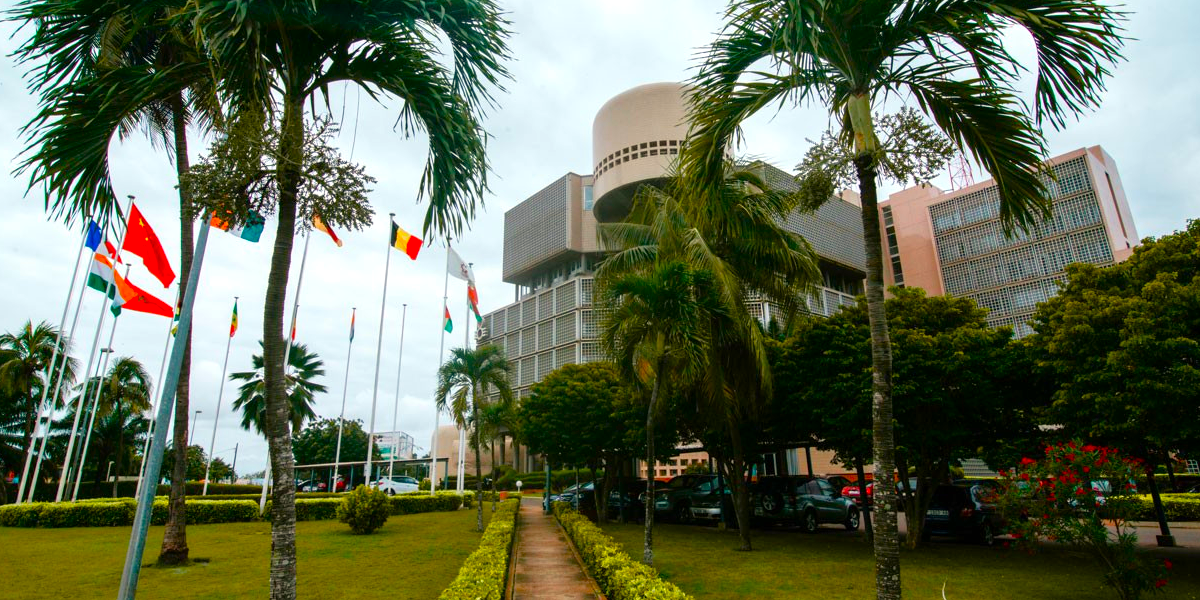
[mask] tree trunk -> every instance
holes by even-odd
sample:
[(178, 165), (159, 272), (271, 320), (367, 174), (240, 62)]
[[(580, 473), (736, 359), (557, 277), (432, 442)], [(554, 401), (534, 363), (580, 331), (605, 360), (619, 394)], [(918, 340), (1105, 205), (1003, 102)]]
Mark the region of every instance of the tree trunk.
[[(733, 485), (734, 507), (741, 545), (739, 551), (752, 551), (750, 532), (750, 507), (749, 484), (742, 478), (745, 471), (745, 454), (740, 431), (735, 427), (731, 427), (732, 457), (732, 468), (738, 474), (738, 478), (731, 477), (731, 485), (736, 479), (737, 483)], [(723, 504), (724, 499), (722, 493), (717, 500)]]
[(496, 482), (498, 478), (496, 456), (496, 445), (495, 438), (493, 438), (490, 450), (491, 454), (492, 475), (491, 480), (491, 490), (493, 493), (492, 512), (496, 511), (498, 503), (498, 493), (496, 485)]
[(1155, 477), (1154, 470), (1155, 462), (1153, 453), (1147, 453), (1151, 458), (1146, 464), (1146, 473), (1155, 511), (1155, 515), (1159, 525), (1161, 533), (1159, 545), (1164, 545), (1161, 538), (1172, 536), (1168, 522), (1166, 517), (1159, 490)]
[(475, 428), (476, 429), (473, 442), (476, 463), (475, 467), (477, 479), (476, 486), (477, 532), (483, 532), (482, 508), (483, 504), (482, 492), (483, 490), (480, 443), (480, 438), (479, 431), (480, 427), (478, 402), (480, 398), (476, 394), (472, 402), (473, 408)]
[[(115, 459), (113, 480), (112, 485), (112, 497), (115, 498), (118, 496), (118, 482), (120, 477), (121, 467), (121, 461), (124, 450), (123, 439), (124, 441), (124, 431), (118, 431), (118, 447)], [(124, 422), (123, 417), (120, 422)]]
[(660, 349), (655, 372), (655, 379), (647, 412), (646, 424), (647, 458), (647, 486), (645, 503), (644, 540), (643, 563), (649, 566), (653, 566), (653, 537), (654, 507), (655, 503), (654, 492), (655, 454), (654, 449), (654, 416), (663, 374), (663, 366), (662, 349)]
[(265, 433), (268, 441), (272, 473), (275, 483), (272, 488), (272, 550), (270, 568), (270, 600), (294, 600), (296, 595), (295, 494), (294, 460), (292, 455), (290, 410), (284, 357), (287, 340), (284, 334), (284, 311), (295, 232), (304, 128), (303, 100), (287, 96), (284, 101), (279, 154), (278, 186), (280, 191), (277, 215), (279, 220), (268, 279), (264, 310), (263, 333), (264, 376), (266, 391)]
[(1165, 452), (1164, 460), (1168, 476), (1170, 488), (1170, 492), (1178, 492), (1179, 489), (1176, 482), (1175, 473), (1173, 466), (1173, 460), (1169, 452)]
[[(176, 460), (172, 470), (167, 522), (157, 564), (165, 566), (185, 564), (189, 561), (189, 549), (187, 544), (185, 507), (186, 453), (188, 433), (191, 333), (190, 327), (185, 331), (176, 332), (176, 343), (182, 342), (184, 346), (183, 357), (176, 388), (172, 445), (178, 455), (183, 448), (183, 459)], [(187, 280), (193, 260), (193, 213), (190, 200), (184, 186), (178, 185), (180, 206), (181, 246), (179, 287), (178, 294), (181, 299), (186, 292)], [(184, 108), (182, 92), (171, 100), (177, 181), (189, 170), (186, 114)], [(158, 481), (144, 483), (157, 486)], [(160, 428), (170, 423), (157, 423)]]
[[(884, 301), (881, 240), (878, 217), (875, 158), (870, 154), (863, 154), (854, 160), (859, 180), (865, 248), (867, 260), (866, 294), (871, 336), (872, 370), (872, 418), (876, 521), (873, 543), (875, 562), (877, 600), (898, 600), (901, 596), (901, 588), (896, 496), (893, 481), (895, 469), (895, 454), (891, 380), (892, 358)], [(870, 119), (868, 106), (866, 119)]]
[(863, 463), (862, 459), (855, 459), (855, 465), (861, 502), (861, 509), (860, 513), (863, 521), (866, 534), (868, 541), (873, 541), (873, 536), (870, 505), (870, 498), (867, 492), (867, 485)]

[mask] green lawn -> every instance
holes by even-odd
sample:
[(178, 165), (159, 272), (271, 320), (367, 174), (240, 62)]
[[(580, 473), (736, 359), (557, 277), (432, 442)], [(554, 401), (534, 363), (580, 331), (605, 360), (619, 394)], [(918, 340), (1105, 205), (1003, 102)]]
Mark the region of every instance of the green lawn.
[[(664, 577), (700, 600), (716, 600), (750, 598), (812, 598), (825, 600), (874, 597), (873, 561), (870, 545), (851, 534), (824, 526), (815, 536), (791, 531), (758, 531), (753, 538), (755, 552), (738, 552), (737, 534), (704, 527), (664, 525), (655, 527), (655, 565)], [(1088, 558), (1056, 548), (1031, 556), (1017, 550), (938, 541), (916, 552), (902, 552), (902, 582), (905, 599), (941, 599), (943, 584), (947, 600), (987, 599), (1093, 600), (1117, 597), (1101, 585), (1099, 570)], [(1200, 556), (1193, 550), (1164, 554), (1175, 564), (1165, 593), (1152, 598), (1200, 599)], [(622, 544), (632, 557), (641, 558), (643, 527), (636, 525), (608, 525), (604, 530)]]
[[(474, 532), (475, 510), (392, 516), (381, 530), (369, 536), (352, 535), (346, 525), (335, 521), (298, 522), (298, 596), (303, 599), (374, 598), (427, 600), (437, 597), (455, 576), (466, 556), (476, 549), (481, 535)], [(110, 598), (116, 595), (130, 532), (128, 527), (106, 528), (38, 529), (0, 528), (0, 563), (5, 581), (0, 597), (11, 599)], [(188, 526), (188, 538), (192, 559), (208, 559), (212, 562), (171, 569), (143, 568), (138, 589), (138, 599), (258, 599), (267, 597), (270, 538), (270, 525), (264, 522)], [(163, 527), (152, 527), (148, 539), (145, 562), (153, 562), (161, 545)], [(485, 520), (492, 514), (485, 505)]]

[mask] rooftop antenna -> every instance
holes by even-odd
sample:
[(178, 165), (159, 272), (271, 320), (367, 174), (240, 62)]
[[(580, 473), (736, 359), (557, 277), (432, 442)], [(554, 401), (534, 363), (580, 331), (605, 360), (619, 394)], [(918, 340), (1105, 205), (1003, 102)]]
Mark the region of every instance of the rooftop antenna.
[(951, 162), (950, 167), (950, 178), (952, 191), (956, 191), (970, 186), (975, 183), (972, 169), (970, 163), (963, 154), (959, 153)]

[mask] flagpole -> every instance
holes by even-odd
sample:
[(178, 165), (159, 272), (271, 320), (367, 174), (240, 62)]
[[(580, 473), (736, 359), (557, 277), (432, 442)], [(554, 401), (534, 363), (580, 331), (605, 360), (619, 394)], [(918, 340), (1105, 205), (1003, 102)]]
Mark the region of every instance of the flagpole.
[[(388, 279), (388, 274), (390, 263), (390, 253), (395, 240), (390, 240), (386, 253), (379, 330), (377, 345), (377, 351), (370, 418), (369, 422), (368, 443), (364, 474), (365, 478), (365, 484), (369, 489), (373, 475), (372, 466), (373, 445), (375, 429), (375, 419), (376, 413), (382, 343)], [(389, 222), (394, 223), (394, 213), (389, 213)]]
[[(435, 494), (437, 487), (436, 465), (437, 461), (438, 439), (438, 432), (441, 412), (437, 407), (437, 401), (435, 398), (435, 424), (432, 438), (431, 449), (430, 476), (431, 484), (430, 489), (431, 495)], [(447, 239), (447, 257), (445, 266), (444, 281), (443, 311), (439, 311), (439, 323), (447, 311), (450, 243)], [(444, 349), (445, 327), (443, 322), (439, 345), (439, 359), (436, 373), (440, 371), (441, 365), (444, 358)]]
[[(84, 234), (81, 238), (69, 288), (64, 304), (56, 336), (56, 341), (51, 360), (46, 366), (45, 379), (33, 430), (31, 432), (29, 446), (26, 453), (23, 470), (18, 485), (16, 503), (21, 504), (24, 498), (25, 485), (30, 471), (32, 459), (37, 438), (36, 434), (46, 411), (46, 404), (48, 392), (53, 382), (54, 368), (58, 360), (59, 351), (64, 341), (63, 332), (69, 310), (71, 297), (78, 277), (79, 267), (83, 255), (82, 250), (87, 239), (89, 231), (86, 226)], [(47, 423), (45, 434), (48, 434), (49, 424)]]
[[(76, 413), (72, 430), (63, 464), (61, 469), (55, 502), (61, 502), (64, 493), (72, 455), (74, 449), (79, 422), (85, 399), (82, 393), (80, 398), (77, 402)], [(84, 373), (90, 373), (94, 361), (99, 339), (108, 307), (106, 302), (102, 301), (100, 312), (87, 367)], [(113, 291), (116, 276), (115, 263), (118, 259), (123, 246), (128, 229), (128, 222), (122, 231), (116, 247), (116, 254), (113, 258), (112, 271), (112, 278), (106, 286), (104, 295), (106, 300), (111, 300), (110, 295)], [(129, 195), (124, 215), (128, 215), (135, 196)]]
[[(463, 493), (465, 489), (465, 464), (466, 442), (466, 419), (460, 431), (456, 489), (459, 494)], [(470, 350), (470, 323), (471, 311), (470, 299), (468, 295), (466, 303), (466, 308), (464, 322), (464, 350)], [(475, 423), (475, 427), (479, 428), (479, 423)], [(473, 266), (473, 263), (468, 263), (468, 267)], [(472, 398), (473, 404), (476, 399)]]
[[(392, 431), (394, 435), (398, 433), (398, 409), (400, 396), (402, 364), (403, 356), (407, 303), (402, 304), (402, 318), (399, 357), (397, 371), (396, 393), (395, 393)], [(393, 472), (395, 455), (399, 445), (399, 436), (397, 436), (396, 443), (389, 455), (388, 474), (389, 478), (393, 477)]]
[[(158, 406), (158, 395), (155, 394), (145, 441), (143, 446), (142, 459), (139, 469), (138, 482), (136, 489), (135, 496), (139, 493), (143, 483), (146, 464), (146, 459), (156, 422), (155, 418)], [(167, 335), (165, 337), (159, 375), (155, 382), (161, 387), (167, 364), (168, 352), (173, 335), (175, 321), (173, 317), (168, 323)], [(180, 295), (180, 289), (177, 285), (177, 295), (173, 307), (177, 309), (179, 305)]]
[[(299, 304), (300, 293), (303, 282), (311, 232), (310, 230), (305, 236), (305, 240), (297, 283), (291, 319), (291, 326), (289, 332), (289, 338), (285, 345), (284, 363), (285, 387), (287, 382), (288, 372), (290, 364), (290, 354), (294, 340)], [(263, 484), (260, 497), (259, 509), (261, 515), (265, 510), (265, 506), (271, 474), (270, 450), (268, 441), (267, 463), (264, 472)]]
[[(209, 477), (214, 456), (216, 434), (223, 396), (223, 392), (226, 380), (227, 368), (231, 345), (234, 333), (232, 326), (227, 342), (227, 346), (223, 364), (223, 368), (220, 382), (212, 435), (210, 441), (210, 446), (208, 460), (206, 464), (206, 468), (202, 492), (202, 496), (206, 496), (209, 482)], [(235, 295), (235, 316), (238, 297)]]
[[(202, 219), (180, 312), (179, 330), (185, 333), (184, 344), (173, 344), (171, 352), (171, 362), (165, 379), (160, 387), (160, 399), (156, 421), (160, 423), (166, 423), (174, 404), (175, 389), (179, 379), (185, 350), (187, 346), (186, 339), (191, 325), (193, 308), (209, 232), (211, 227), (209, 219)], [(148, 485), (143, 485), (138, 496), (130, 540), (125, 559), (117, 600), (134, 600), (149, 526), (155, 490)], [(155, 430), (145, 473), (145, 481), (158, 481), (166, 440), (166, 427), (159, 427)]]
[(352, 307), (352, 316), (351, 333), (348, 345), (346, 364), (343, 387), (343, 395), (338, 423), (338, 430), (335, 454), (335, 465), (330, 490), (336, 492), (336, 482), (340, 465), (340, 454), (342, 441), (345, 407), (348, 389), (348, 380), (352, 347), (354, 332), (354, 327), (356, 311), (356, 307)]
[[(76, 468), (76, 477), (72, 493), (72, 502), (76, 501), (80, 485), (92, 434), (98, 410), (98, 405), (103, 388), (106, 371), (112, 355), (112, 346), (115, 336), (115, 331), (119, 320), (120, 312), (114, 318), (110, 331), (110, 335), (107, 345), (101, 351), (104, 356), (98, 371), (98, 383), (92, 404), (91, 413), (84, 442)], [(131, 267), (127, 264), (125, 277), (127, 278)]]

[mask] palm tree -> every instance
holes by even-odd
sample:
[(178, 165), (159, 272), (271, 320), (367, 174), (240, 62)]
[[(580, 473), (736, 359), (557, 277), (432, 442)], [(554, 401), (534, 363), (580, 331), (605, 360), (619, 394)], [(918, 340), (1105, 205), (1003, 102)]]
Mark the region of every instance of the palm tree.
[(491, 404), (489, 395), (495, 393), (499, 399), (496, 405), (511, 406), (514, 400), (511, 386), (509, 382), (512, 367), (499, 347), (487, 345), (475, 349), (453, 348), (451, 358), (439, 368), (435, 400), (438, 410), (448, 410), (460, 428), (466, 429), (475, 454), (476, 482), (477, 531), (483, 532), (482, 509), (482, 467), (480, 463), (482, 438), (488, 434), (489, 427), (483, 422), (483, 414)]
[[(1110, 66), (1121, 58), (1120, 14), (1092, 0), (1013, 0), (984, 3), (967, 0), (798, 0), (732, 0), (726, 12), (727, 25), (709, 49), (692, 82), (694, 89), (689, 101), (690, 137), (681, 159), (684, 171), (700, 186), (714, 187), (722, 179), (724, 154), (737, 137), (739, 124), (764, 107), (778, 103), (821, 102), (838, 121), (847, 144), (852, 144), (860, 191), (867, 265), (867, 297), (872, 337), (873, 431), (876, 481), (894, 478), (894, 443), (892, 432), (890, 344), (884, 312), (882, 263), (875, 179), (889, 159), (876, 138), (872, 110), (890, 96), (912, 99), (960, 149), (978, 161), (995, 179), (1001, 200), (1000, 214), (1007, 227), (1027, 227), (1048, 212), (1047, 187), (1041, 164), (1047, 154), (1041, 122), (1061, 127), (1066, 119), (1096, 105)], [(894, 489), (883, 485), (875, 499), (878, 519), (874, 541), (878, 598), (887, 600), (901, 597)], [(1024, 30), (1034, 39), (1037, 56), (1037, 79), (1032, 114), (1015, 90), (1016, 77), (1027, 69), (1004, 46), (1004, 35), (1012, 26)]]
[[(9, 425), (5, 427), (4, 446), (15, 445), (4, 452), (6, 465), (10, 470), (18, 471), (29, 449), (38, 416), (38, 404), (45, 386), (50, 384), (44, 378), (56, 349), (59, 356), (69, 353), (70, 341), (63, 338), (62, 333), (46, 322), (34, 326), (30, 320), (16, 333), (9, 332), (0, 335), (0, 392), (7, 400), (6, 414)], [(64, 382), (73, 383), (77, 366), (76, 359), (68, 359), (61, 377), (65, 376)], [(58, 407), (57, 398), (48, 398), (47, 411)]]
[[(265, 365), (266, 429), (272, 464), (278, 483), (273, 489), (271, 599), (290, 600), (295, 596), (294, 484), (284, 363), (284, 305), (296, 225), (306, 104), (316, 106), (318, 94), (328, 98), (329, 87), (342, 82), (356, 86), (376, 99), (394, 98), (404, 104), (398, 120), (405, 135), (420, 130), (427, 134), (430, 149), (419, 196), (428, 195), (429, 205), (423, 229), (426, 235), (449, 236), (460, 233), (474, 216), (477, 200), (486, 188), (486, 135), (480, 123), (481, 108), (492, 101), (489, 90), (508, 75), (502, 63), (507, 59), (507, 23), (491, 0), (438, 3), (361, 2), (356, 0), (252, 2), (248, 0), (197, 0), (184, 15), (197, 27), (216, 63), (222, 99), (231, 111), (275, 114), (281, 130), (276, 179), (278, 223), (267, 284), (263, 331)], [(443, 47), (454, 60), (440, 61)]]
[[(85, 427), (91, 426), (90, 446), (80, 448), (83, 460), (77, 461), (81, 470), (85, 468), (89, 452), (95, 451), (94, 483), (99, 484), (105, 474), (109, 459), (114, 460), (114, 473), (119, 476), (123, 464), (128, 465), (138, 441), (144, 433), (147, 421), (140, 415), (151, 408), (150, 393), (150, 376), (142, 364), (132, 357), (118, 357), (103, 377), (93, 376), (79, 386), (78, 392), (84, 399)], [(64, 437), (70, 434), (68, 423), (74, 423), (74, 408), (63, 419)], [(91, 402), (99, 385), (99, 395), (93, 418)]]
[[(40, 94), (40, 112), (22, 129), (29, 143), (20, 170), (30, 173), (30, 184), (44, 187), (47, 211), (70, 222), (78, 216), (108, 222), (118, 209), (108, 167), (109, 141), (115, 136), (123, 139), (139, 130), (173, 157), (178, 178), (189, 170), (188, 126), (196, 126), (207, 132), (220, 118), (211, 67), (205, 50), (196, 43), (197, 38), (188, 21), (175, 18), (188, 3), (183, 0), (114, 1), (102, 0), (26, 0), (10, 13), (9, 19), (34, 25), (33, 35), (14, 53), (20, 63), (30, 66), (30, 88)], [(168, 521), (158, 562), (165, 565), (186, 563), (189, 555), (184, 508), (183, 470), (178, 465), (172, 478)], [(175, 394), (174, 444), (186, 445), (188, 429), (191, 331), (181, 337), (185, 347)], [(194, 214), (186, 187), (178, 185), (181, 242), (179, 294), (183, 296), (193, 257)]]
[[(672, 260), (650, 265), (640, 270), (619, 270), (604, 262), (596, 275), (600, 297), (608, 312), (601, 324), (601, 343), (627, 380), (645, 384), (652, 378), (646, 421), (646, 458), (648, 480), (652, 479), (656, 455), (654, 444), (654, 424), (659, 399), (668, 381), (682, 388), (697, 379), (703, 367), (710, 341), (710, 331), (706, 326), (711, 316), (720, 311), (720, 305), (715, 301), (713, 278), (709, 272), (693, 269), (681, 261)], [(643, 563), (653, 566), (653, 544), (654, 486), (647, 486)]]
[[(289, 369), (286, 373), (288, 401), (289, 406), (287, 422), (291, 425), (291, 432), (299, 432), (305, 421), (316, 419), (314, 408), (315, 395), (327, 392), (327, 387), (316, 382), (316, 378), (324, 376), (323, 362), (316, 353), (310, 352), (306, 345), (293, 342), (289, 357)], [(264, 360), (261, 354), (252, 355), (252, 371), (231, 373), (230, 380), (245, 382), (238, 388), (238, 395), (233, 404), (233, 410), (242, 412), (241, 427), (265, 435), (267, 418), (266, 385), (264, 379)]]
[[(498, 503), (498, 496), (496, 482), (499, 477), (498, 468), (504, 461), (504, 446), (506, 439), (515, 429), (516, 414), (515, 405), (511, 398), (500, 398), (500, 402), (485, 405), (479, 413), (480, 420), (476, 427), (480, 429), (479, 436), (489, 448), (491, 452), (493, 502), (491, 510), (496, 511)], [(497, 462), (496, 449), (498, 445), (501, 452), (500, 462)]]

